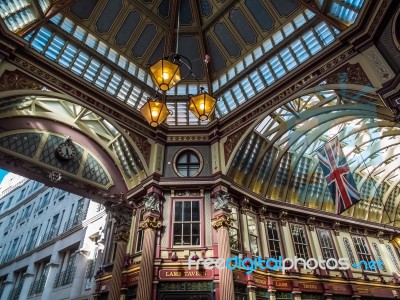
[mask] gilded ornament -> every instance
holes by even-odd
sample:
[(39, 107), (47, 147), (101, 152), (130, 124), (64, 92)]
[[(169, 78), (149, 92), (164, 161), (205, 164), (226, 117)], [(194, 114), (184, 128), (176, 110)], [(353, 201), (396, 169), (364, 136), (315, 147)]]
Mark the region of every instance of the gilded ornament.
[(221, 227), (228, 227), (228, 228), (232, 226), (233, 225), (233, 221), (232, 220), (229, 216), (223, 215), (221, 215), (212, 221), (212, 225), (215, 229), (219, 229)]
[(139, 226), (141, 226), (139, 227), (145, 230), (148, 229), (152, 229), (156, 230), (161, 228), (161, 220), (157, 218), (152, 217), (148, 217), (142, 221)]

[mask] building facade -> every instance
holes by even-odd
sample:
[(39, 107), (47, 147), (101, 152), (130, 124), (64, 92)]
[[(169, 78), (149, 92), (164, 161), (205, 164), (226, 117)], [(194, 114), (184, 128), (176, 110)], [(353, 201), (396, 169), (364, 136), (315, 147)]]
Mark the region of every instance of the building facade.
[(106, 214), (103, 206), (88, 199), (58, 189), (45, 186), (41, 183), (10, 173), (1, 182), (0, 215), (0, 229), (1, 233), (0, 254), (0, 287), (1, 299), (88, 299), (92, 292), (97, 258), (102, 252), (101, 240), (105, 224)]

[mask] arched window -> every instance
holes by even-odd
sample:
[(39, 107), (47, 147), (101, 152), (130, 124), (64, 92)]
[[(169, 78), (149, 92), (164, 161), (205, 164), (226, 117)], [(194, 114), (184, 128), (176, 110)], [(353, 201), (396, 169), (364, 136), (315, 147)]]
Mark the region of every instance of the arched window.
[(350, 262), (351, 265), (355, 263), (356, 263), (353, 252), (351, 248), (349, 240), (345, 237), (344, 236), (343, 240)]
[(400, 268), (398, 262), (396, 258), (393, 250), (390, 244), (387, 244), (386, 247), (392, 262), (394, 265), (396, 269), (397, 273), (400, 273)]
[(381, 267), (382, 265), (382, 269), (381, 270), (385, 272), (387, 271), (384, 263), (383, 262), (382, 256), (378, 245), (376, 244), (378, 243), (373, 242), (372, 244), (372, 248), (373, 247), (376, 254), (376, 255), (381, 262), (382, 262)]

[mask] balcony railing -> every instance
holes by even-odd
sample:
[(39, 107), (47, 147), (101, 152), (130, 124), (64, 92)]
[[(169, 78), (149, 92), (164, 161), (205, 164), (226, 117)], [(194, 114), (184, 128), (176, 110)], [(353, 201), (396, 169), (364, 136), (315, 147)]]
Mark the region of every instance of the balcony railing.
[(67, 285), (72, 284), (74, 277), (76, 269), (76, 266), (73, 266), (68, 268), (64, 271), (60, 272), (56, 275), (54, 284), (54, 288)]
[(21, 255), (34, 249), (35, 247), (36, 240), (31, 240), (25, 247), (21, 248), (19, 255)]
[(65, 224), (64, 228), (64, 232), (67, 231), (72, 228), (82, 223), (85, 219), (87, 214), (87, 210), (84, 211), (78, 215), (77, 215), (72, 218), (67, 222)]
[(58, 234), (60, 226), (57, 226), (57, 227), (50, 230), (49, 232), (42, 236), (41, 243), (41, 244), (46, 242), (58, 236)]
[(16, 257), (17, 251), (13, 250), (12, 250), (6, 255), (5, 255), (1, 261), (1, 263), (4, 263), (13, 259)]
[(29, 296), (35, 295), (42, 294), (43, 291), (45, 286), (46, 280), (46, 276), (44, 276), (42, 275), (39, 280), (34, 281), (31, 285), (29, 293)]
[(14, 287), (11, 291), (9, 295), (8, 300), (17, 300), (21, 299), (19, 297), (22, 289), (23, 281), (21, 281), (17, 284), (19, 285), (14, 286)]

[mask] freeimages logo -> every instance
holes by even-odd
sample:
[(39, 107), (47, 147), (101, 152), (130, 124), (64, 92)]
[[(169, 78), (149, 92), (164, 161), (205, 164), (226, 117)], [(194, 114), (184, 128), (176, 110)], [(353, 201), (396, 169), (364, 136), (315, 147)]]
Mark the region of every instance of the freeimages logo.
[(289, 270), (293, 269), (297, 271), (299, 270), (299, 264), (301, 265), (301, 269), (308, 270), (313, 270), (317, 268), (332, 270), (345, 270), (350, 269), (350, 266), (357, 269), (362, 269), (368, 271), (375, 271), (378, 269), (383, 270), (383, 262), (380, 260), (375, 261), (375, 260), (368, 261), (362, 260), (357, 264), (357, 263), (350, 264), (349, 259), (347, 258), (339, 258), (338, 260), (334, 258), (330, 258), (326, 260), (319, 257), (318, 259), (314, 258), (305, 259), (296, 257), (292, 258), (287, 258), (283, 259), (280, 255), (278, 258), (270, 258), (264, 259), (259, 256), (255, 258), (242, 258), (237, 256), (226, 259), (220, 258), (215, 259), (213, 258), (200, 258), (197, 260), (193, 260), (191, 255), (188, 259), (188, 269), (191, 269), (193, 264), (198, 271), (200, 268), (200, 263), (205, 269), (210, 270), (214, 268), (221, 270), (226, 268), (230, 270), (239, 269), (243, 269), (247, 271), (246, 274), (250, 274), (258, 268), (262, 270), (267, 270), (282, 271), (282, 274)]

